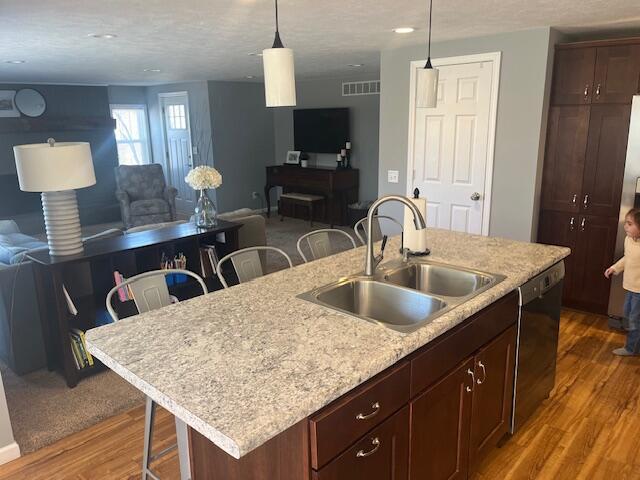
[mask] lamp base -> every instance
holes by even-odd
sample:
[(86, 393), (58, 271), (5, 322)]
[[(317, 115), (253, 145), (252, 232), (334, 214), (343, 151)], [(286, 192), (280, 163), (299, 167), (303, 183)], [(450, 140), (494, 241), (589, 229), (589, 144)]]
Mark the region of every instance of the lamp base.
[(45, 192), (41, 193), (41, 198), (45, 223), (49, 252), (53, 256), (62, 256), (80, 254), (84, 251), (81, 235), (81, 231), (79, 215), (75, 190), (58, 192)]

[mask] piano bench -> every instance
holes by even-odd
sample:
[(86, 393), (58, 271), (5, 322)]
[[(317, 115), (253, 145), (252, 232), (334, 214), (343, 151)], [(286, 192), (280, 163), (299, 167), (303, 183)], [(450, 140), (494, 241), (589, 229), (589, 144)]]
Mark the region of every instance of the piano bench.
[(279, 207), (278, 209), (281, 216), (280, 220), (283, 221), (285, 216), (283, 213), (283, 206), (288, 205), (295, 209), (295, 205), (303, 206), (308, 209), (310, 225), (312, 228), (313, 222), (314, 204), (321, 204), (323, 208), (323, 212), (324, 214), (325, 199), (323, 196), (303, 193), (292, 193), (284, 193), (280, 195), (279, 203)]

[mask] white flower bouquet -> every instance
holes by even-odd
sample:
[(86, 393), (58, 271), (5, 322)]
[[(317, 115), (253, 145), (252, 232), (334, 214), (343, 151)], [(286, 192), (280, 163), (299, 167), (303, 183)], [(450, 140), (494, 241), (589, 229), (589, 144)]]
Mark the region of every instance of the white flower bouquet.
[(222, 185), (222, 176), (215, 168), (208, 166), (198, 166), (189, 171), (188, 175), (185, 178), (186, 183), (195, 190), (201, 190), (213, 188), (214, 189)]

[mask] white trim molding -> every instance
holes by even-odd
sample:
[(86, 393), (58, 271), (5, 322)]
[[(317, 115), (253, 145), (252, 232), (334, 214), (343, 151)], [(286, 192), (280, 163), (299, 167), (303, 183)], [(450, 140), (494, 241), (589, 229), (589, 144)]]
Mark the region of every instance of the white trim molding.
[[(493, 170), (495, 155), (495, 138), (497, 123), (497, 114), (501, 61), (501, 52), (487, 52), (487, 53), (432, 59), (433, 67), (470, 63), (493, 62), (487, 145), (487, 159), (485, 173), (484, 198), (482, 225), (482, 235), (489, 236)], [(406, 194), (411, 197), (413, 189), (413, 173), (414, 141), (417, 69), (424, 66), (426, 59), (410, 61), (410, 84), (409, 115), (406, 184)]]
[(0, 465), (13, 461), (21, 456), (20, 450), (18, 445), (14, 440), (14, 442), (6, 446), (0, 448)]

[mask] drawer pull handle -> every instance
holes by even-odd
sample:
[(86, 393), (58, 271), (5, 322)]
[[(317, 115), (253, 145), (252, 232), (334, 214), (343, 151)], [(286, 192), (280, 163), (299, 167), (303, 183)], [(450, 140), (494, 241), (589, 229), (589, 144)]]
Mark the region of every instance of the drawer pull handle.
[(481, 381), (478, 377), (477, 381), (477, 384), (481, 385), (486, 379), (486, 370), (485, 365), (481, 362), (483, 361), (479, 361), (478, 366), (482, 369), (483, 375), (483, 377)]
[(584, 93), (585, 100), (588, 96), (589, 88), (589, 84), (586, 84), (584, 90), (583, 95)]
[(373, 417), (378, 414), (380, 410), (380, 406), (379, 402), (374, 402), (371, 407), (373, 410), (371, 413), (367, 414), (360, 413), (354, 417), (358, 420), (366, 420)]
[(363, 450), (359, 450), (356, 455), (356, 457), (361, 458), (367, 457), (375, 453), (379, 448), (381, 443), (379, 439), (376, 437), (374, 438), (373, 438), (371, 442), (373, 446), (374, 447), (370, 450), (366, 452)]

